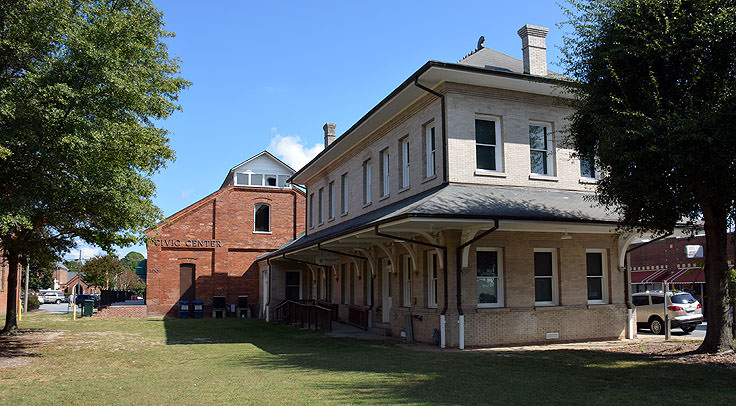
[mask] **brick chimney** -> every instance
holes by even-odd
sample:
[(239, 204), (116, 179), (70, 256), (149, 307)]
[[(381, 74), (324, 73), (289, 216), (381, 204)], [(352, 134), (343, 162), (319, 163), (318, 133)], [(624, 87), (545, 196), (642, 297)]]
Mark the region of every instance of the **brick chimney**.
[(327, 123), (323, 126), (324, 134), (324, 145), (326, 149), (335, 139), (335, 133), (336, 123)]
[(534, 75), (543, 76), (547, 76), (546, 45), (546, 39), (549, 29), (544, 27), (537, 26), (526, 24), (517, 31), (522, 40), (523, 61), (524, 69), (524, 73)]

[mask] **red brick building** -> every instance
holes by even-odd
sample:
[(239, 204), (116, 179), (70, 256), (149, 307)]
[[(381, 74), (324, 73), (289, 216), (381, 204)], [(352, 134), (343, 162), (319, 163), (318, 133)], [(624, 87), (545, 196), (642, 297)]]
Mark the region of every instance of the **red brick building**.
[(204, 315), (211, 315), (214, 297), (224, 297), (228, 306), (238, 303), (238, 297), (246, 295), (253, 311), (257, 311), (258, 295), (258, 270), (254, 262), (260, 254), (274, 250), (297, 236), (305, 227), (305, 195), (303, 191), (287, 183), (294, 170), (271, 154), (264, 151), (230, 170), (220, 189), (168, 218), (146, 234), (153, 240), (148, 243), (146, 304), (149, 315), (176, 316), (178, 300), (200, 300), (204, 302)]

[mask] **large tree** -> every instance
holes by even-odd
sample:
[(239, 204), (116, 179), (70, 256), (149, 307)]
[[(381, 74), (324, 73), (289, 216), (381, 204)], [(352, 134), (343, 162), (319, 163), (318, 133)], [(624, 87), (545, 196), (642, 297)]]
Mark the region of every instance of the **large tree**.
[(121, 261), (124, 267), (130, 270), (134, 273), (139, 262), (146, 258), (140, 253), (135, 251), (131, 251), (122, 258)]
[(117, 281), (122, 273), (126, 270), (121, 262), (117, 257), (110, 255), (102, 255), (90, 259), (81, 267), (81, 271), (84, 275), (85, 282), (92, 286), (105, 290), (117, 287)]
[[(156, 124), (178, 109), (178, 94), (189, 85), (179, 74), (179, 61), (169, 56), (164, 40), (174, 35), (164, 30), (163, 15), (147, 0), (5, 0), (0, 3), (0, 145), (7, 150), (0, 162), (0, 246), (10, 265), (9, 286), (14, 287), (17, 280), (17, 265), (30, 256), (63, 252), (71, 246), (74, 238), (81, 238), (111, 252), (114, 245), (125, 246), (138, 241), (144, 230), (154, 225), (162, 213), (151, 201), (156, 189), (150, 177), (174, 158), (165, 129)], [(17, 306), (10, 291), (4, 332), (11, 333), (17, 329)]]
[(568, 75), (575, 80), (564, 86), (577, 97), (572, 104), (576, 112), (571, 116), (568, 140), (581, 157), (594, 157), (603, 174), (597, 189), (597, 201), (621, 213), (622, 227), (640, 231), (667, 233), (682, 219), (703, 222), (706, 234), (707, 252), (705, 259), (707, 334), (700, 350), (709, 354), (734, 350), (727, 294), (728, 268), (726, 253), (728, 218), (734, 211), (736, 195), (736, 135), (733, 128), (736, 121), (736, 7), (732, 1), (720, 0), (570, 0), (568, 11), (570, 32), (565, 38), (562, 61)]

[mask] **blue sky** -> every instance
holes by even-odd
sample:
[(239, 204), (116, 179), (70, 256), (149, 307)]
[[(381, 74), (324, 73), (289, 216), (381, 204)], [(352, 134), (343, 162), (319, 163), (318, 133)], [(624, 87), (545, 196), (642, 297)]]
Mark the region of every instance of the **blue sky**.
[[(547, 38), (548, 61), (552, 70), (562, 71), (556, 64), (563, 34), (556, 24), (564, 20), (564, 14), (554, 1), (360, 2), (289, 2), (154, 0), (154, 4), (163, 12), (167, 29), (177, 35), (167, 41), (171, 55), (181, 58), (182, 76), (194, 84), (179, 97), (183, 110), (160, 124), (168, 130), (177, 159), (153, 178), (158, 188), (155, 202), (167, 217), (216, 190), (231, 167), (266, 149), (295, 166), (302, 164), (321, 149), (323, 142), (322, 126), (326, 122), (336, 122), (338, 136), (348, 128), (428, 60), (456, 62), (475, 48), (478, 39), (482, 34), (488, 47), (521, 59), (521, 42), (515, 31), (526, 23), (551, 28)], [(120, 256), (133, 249), (146, 255), (144, 245), (119, 249)], [(86, 258), (100, 251), (82, 244), (82, 255)], [(70, 256), (77, 257), (80, 251), (76, 250)]]

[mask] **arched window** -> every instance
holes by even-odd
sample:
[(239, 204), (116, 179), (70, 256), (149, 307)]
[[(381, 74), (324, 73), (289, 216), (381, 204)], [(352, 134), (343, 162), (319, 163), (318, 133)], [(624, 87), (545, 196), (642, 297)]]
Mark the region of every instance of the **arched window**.
[(254, 230), (256, 232), (270, 232), (270, 206), (267, 204), (256, 204), (254, 212), (254, 221), (255, 225)]

